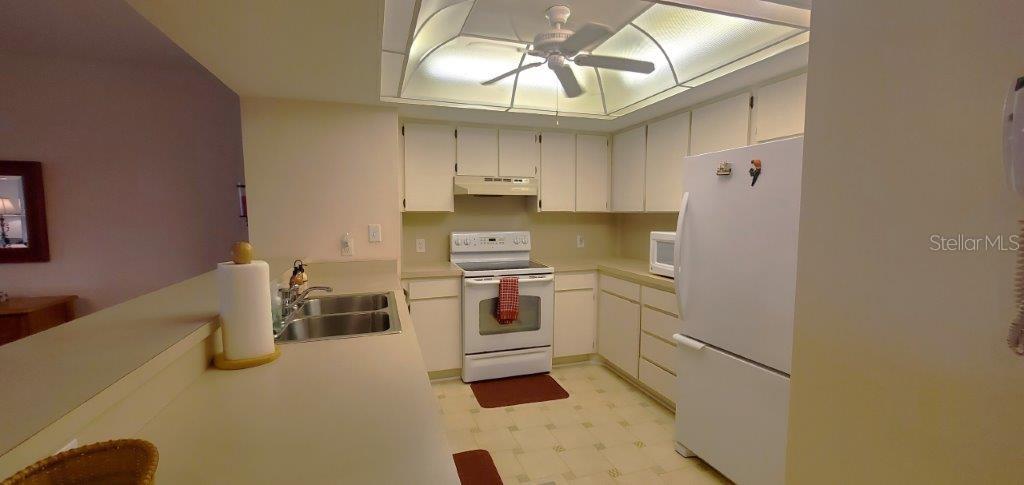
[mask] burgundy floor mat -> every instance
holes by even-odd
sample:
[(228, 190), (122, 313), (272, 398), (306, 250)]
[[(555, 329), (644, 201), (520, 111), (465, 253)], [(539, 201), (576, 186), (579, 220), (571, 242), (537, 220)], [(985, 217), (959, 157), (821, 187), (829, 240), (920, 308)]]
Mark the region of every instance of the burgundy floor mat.
[(480, 406), (484, 408), (490, 408), (510, 406), (520, 404), (548, 401), (568, 398), (568, 392), (563, 388), (548, 374), (537, 374), (526, 376), (519, 376), (472, 383), (471, 388)]
[(459, 478), (462, 485), (502, 485), (502, 481), (494, 463), (490, 455), (486, 450), (479, 449), (458, 453), (453, 455)]

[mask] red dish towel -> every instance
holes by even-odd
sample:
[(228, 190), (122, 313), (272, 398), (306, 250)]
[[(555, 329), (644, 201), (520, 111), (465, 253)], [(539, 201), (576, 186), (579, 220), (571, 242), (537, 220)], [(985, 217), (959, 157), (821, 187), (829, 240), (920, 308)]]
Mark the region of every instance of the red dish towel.
[(502, 277), (499, 284), (499, 294), (498, 317), (499, 324), (505, 325), (510, 324), (517, 320), (519, 315), (519, 294), (518, 277), (514, 276), (510, 277)]

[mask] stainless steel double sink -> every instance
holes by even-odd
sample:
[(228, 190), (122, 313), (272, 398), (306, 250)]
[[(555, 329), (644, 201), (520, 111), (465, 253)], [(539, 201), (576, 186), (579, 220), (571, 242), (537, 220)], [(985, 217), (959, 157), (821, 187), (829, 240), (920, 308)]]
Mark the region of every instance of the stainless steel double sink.
[(279, 342), (295, 342), (399, 333), (401, 329), (395, 299), (394, 292), (347, 295), (327, 295), (307, 299), (302, 305), (288, 316), (283, 329), (277, 333), (275, 339)]

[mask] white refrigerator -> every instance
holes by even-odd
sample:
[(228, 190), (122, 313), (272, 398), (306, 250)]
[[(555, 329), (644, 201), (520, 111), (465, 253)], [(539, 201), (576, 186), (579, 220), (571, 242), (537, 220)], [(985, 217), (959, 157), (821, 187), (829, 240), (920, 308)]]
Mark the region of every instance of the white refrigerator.
[[(802, 136), (748, 147), (684, 158), (683, 167), (684, 197), (677, 225), (675, 283), (681, 311), (681, 332), (673, 336), (677, 342), (677, 394), (676, 433), (677, 449), (681, 454), (699, 457), (739, 484), (784, 484), (784, 477), (793, 329), (803, 143)], [(760, 160), (761, 171), (755, 182), (750, 172), (753, 160)], [(723, 162), (731, 164), (731, 174), (722, 173)]]

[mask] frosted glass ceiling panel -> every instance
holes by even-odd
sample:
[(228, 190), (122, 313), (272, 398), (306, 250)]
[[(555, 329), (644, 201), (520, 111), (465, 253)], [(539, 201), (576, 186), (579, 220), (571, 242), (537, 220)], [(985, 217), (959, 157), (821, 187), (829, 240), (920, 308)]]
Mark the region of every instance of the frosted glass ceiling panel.
[(799, 33), (802, 29), (753, 20), (658, 4), (641, 14), (633, 23), (651, 35), (667, 53), (680, 83), (685, 82)]
[(633, 26), (626, 26), (594, 50), (593, 54), (623, 57), (647, 61), (655, 64), (654, 72), (647, 74), (603, 69), (599, 69), (608, 112), (613, 112), (621, 108), (677, 85), (670, 65), (659, 47), (646, 35)]
[(608, 114), (618, 117), (651, 105), (687, 90), (691, 88), (680, 86), (675, 86), (666, 90), (646, 98), (624, 107), (617, 111)]
[(802, 45), (808, 42), (810, 38), (810, 32), (804, 32), (770, 47), (762, 50), (694, 79), (687, 83), (688, 86), (695, 87), (723, 76), (781, 53), (785, 51)]
[(488, 86), (482, 86), (481, 82), (518, 67), (522, 57), (517, 44), (465, 37), (459, 37), (444, 45), (425, 58), (410, 78), (403, 95), (412, 98), (461, 103), (508, 107), (511, 103), (514, 75)]
[(412, 74), (423, 60), (425, 56), (429, 56), (432, 50), (452, 38), (458, 35), (468, 15), (473, 3), (471, 0), (454, 5), (448, 6), (431, 17), (424, 23), (411, 44), (406, 71), (405, 82), (408, 83)]
[[(595, 69), (576, 66), (570, 66), (584, 91), (582, 95), (575, 98), (567, 98), (555, 75), (548, 67), (544, 65), (520, 73), (513, 106), (517, 108), (538, 109), (553, 111), (595, 114), (605, 114), (600, 87)], [(532, 62), (537, 59), (528, 56), (526, 62)]]

